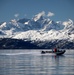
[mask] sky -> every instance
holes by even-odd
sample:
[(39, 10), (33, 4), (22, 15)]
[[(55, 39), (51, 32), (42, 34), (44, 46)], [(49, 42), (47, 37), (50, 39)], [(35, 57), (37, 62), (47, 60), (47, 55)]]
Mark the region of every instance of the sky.
[(65, 21), (69, 19), (72, 19), (74, 22), (74, 0), (0, 0), (0, 22), (2, 22), (6, 21), (7, 22), (11, 20), (12, 19), (17, 18), (15, 19), (26, 18), (24, 17), (29, 18), (31, 18), (35, 15), (43, 11), (45, 11), (46, 14), (48, 14), (48, 12), (51, 12), (55, 15), (49, 18), (53, 19), (51, 20), (58, 21)]

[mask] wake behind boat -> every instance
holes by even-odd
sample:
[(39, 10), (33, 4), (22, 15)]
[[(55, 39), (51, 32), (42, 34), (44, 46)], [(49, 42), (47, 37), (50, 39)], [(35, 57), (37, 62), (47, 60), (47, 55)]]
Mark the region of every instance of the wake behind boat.
[(61, 55), (65, 53), (67, 51), (65, 50), (59, 50), (55, 51), (41, 51), (41, 54), (52, 53), (56, 54), (57, 55)]

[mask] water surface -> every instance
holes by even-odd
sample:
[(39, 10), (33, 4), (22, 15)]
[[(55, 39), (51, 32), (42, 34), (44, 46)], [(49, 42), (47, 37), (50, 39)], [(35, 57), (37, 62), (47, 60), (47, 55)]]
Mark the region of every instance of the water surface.
[(0, 75), (74, 75), (74, 50), (66, 50), (66, 53), (64, 55), (58, 56), (51, 54), (41, 54), (41, 50), (0, 50)]

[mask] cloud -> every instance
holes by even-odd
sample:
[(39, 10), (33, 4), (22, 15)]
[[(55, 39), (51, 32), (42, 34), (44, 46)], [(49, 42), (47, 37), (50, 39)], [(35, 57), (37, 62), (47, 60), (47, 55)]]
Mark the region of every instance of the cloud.
[(50, 12), (48, 12), (47, 16), (49, 17), (54, 16), (54, 13)]
[(36, 18), (40, 18), (41, 16), (45, 16), (45, 12), (43, 11), (41, 12), (36, 15), (35, 14)]
[(45, 16), (45, 12), (43, 11), (38, 14), (40, 16)]
[(63, 25), (73, 25), (74, 24), (72, 20), (70, 19), (67, 21), (63, 22)]
[(35, 16), (42, 17), (40, 16), (45, 16), (45, 12), (43, 11), (39, 13)]
[(13, 16), (17, 17), (19, 16), (19, 15), (18, 13)]
[(36, 15), (35, 14), (34, 20), (36, 21), (42, 17), (43, 16), (45, 16), (45, 12), (43, 11), (41, 12)]

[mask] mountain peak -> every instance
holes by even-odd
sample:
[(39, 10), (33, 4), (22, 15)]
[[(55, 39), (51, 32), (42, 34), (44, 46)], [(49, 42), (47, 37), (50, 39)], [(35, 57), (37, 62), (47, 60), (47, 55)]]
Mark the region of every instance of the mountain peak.
[[(70, 40), (70, 37), (73, 38), (74, 32), (74, 23), (70, 18), (69, 20), (64, 22), (58, 21), (56, 22), (52, 20), (48, 17), (45, 17), (45, 12), (43, 11), (41, 12), (34, 16), (35, 17), (31, 19), (25, 18), (17, 20), (15, 19), (12, 20), (8, 23), (4, 22), (0, 24), (0, 30), (1, 36), (0, 37), (6, 37), (9, 38), (10, 37), (18, 39), (20, 38), (21, 39), (36, 40), (44, 40), (42, 41), (47, 40), (62, 39), (68, 39), (69, 38)], [(49, 15), (47, 16), (53, 16), (54, 14), (49, 12)], [(70, 34), (71, 35), (68, 35), (68, 31)], [(3, 36), (2, 33), (6, 35)]]
[(73, 25), (74, 24), (72, 20), (70, 19), (67, 21), (63, 22), (63, 25)]
[(33, 21), (42, 20), (43, 20), (43, 16), (45, 16), (45, 12), (43, 11), (41, 12), (34, 16), (36, 17), (32, 18), (35, 20)]
[(8, 23), (4, 22), (0, 24), (0, 29), (2, 29), (7, 26), (5, 25)]
[(65, 29), (68, 29), (73, 27), (74, 26), (74, 22), (70, 19), (69, 20), (62, 23), (65, 27)]
[(15, 22), (17, 22), (16, 19), (14, 19), (9, 22), (17, 23)]

